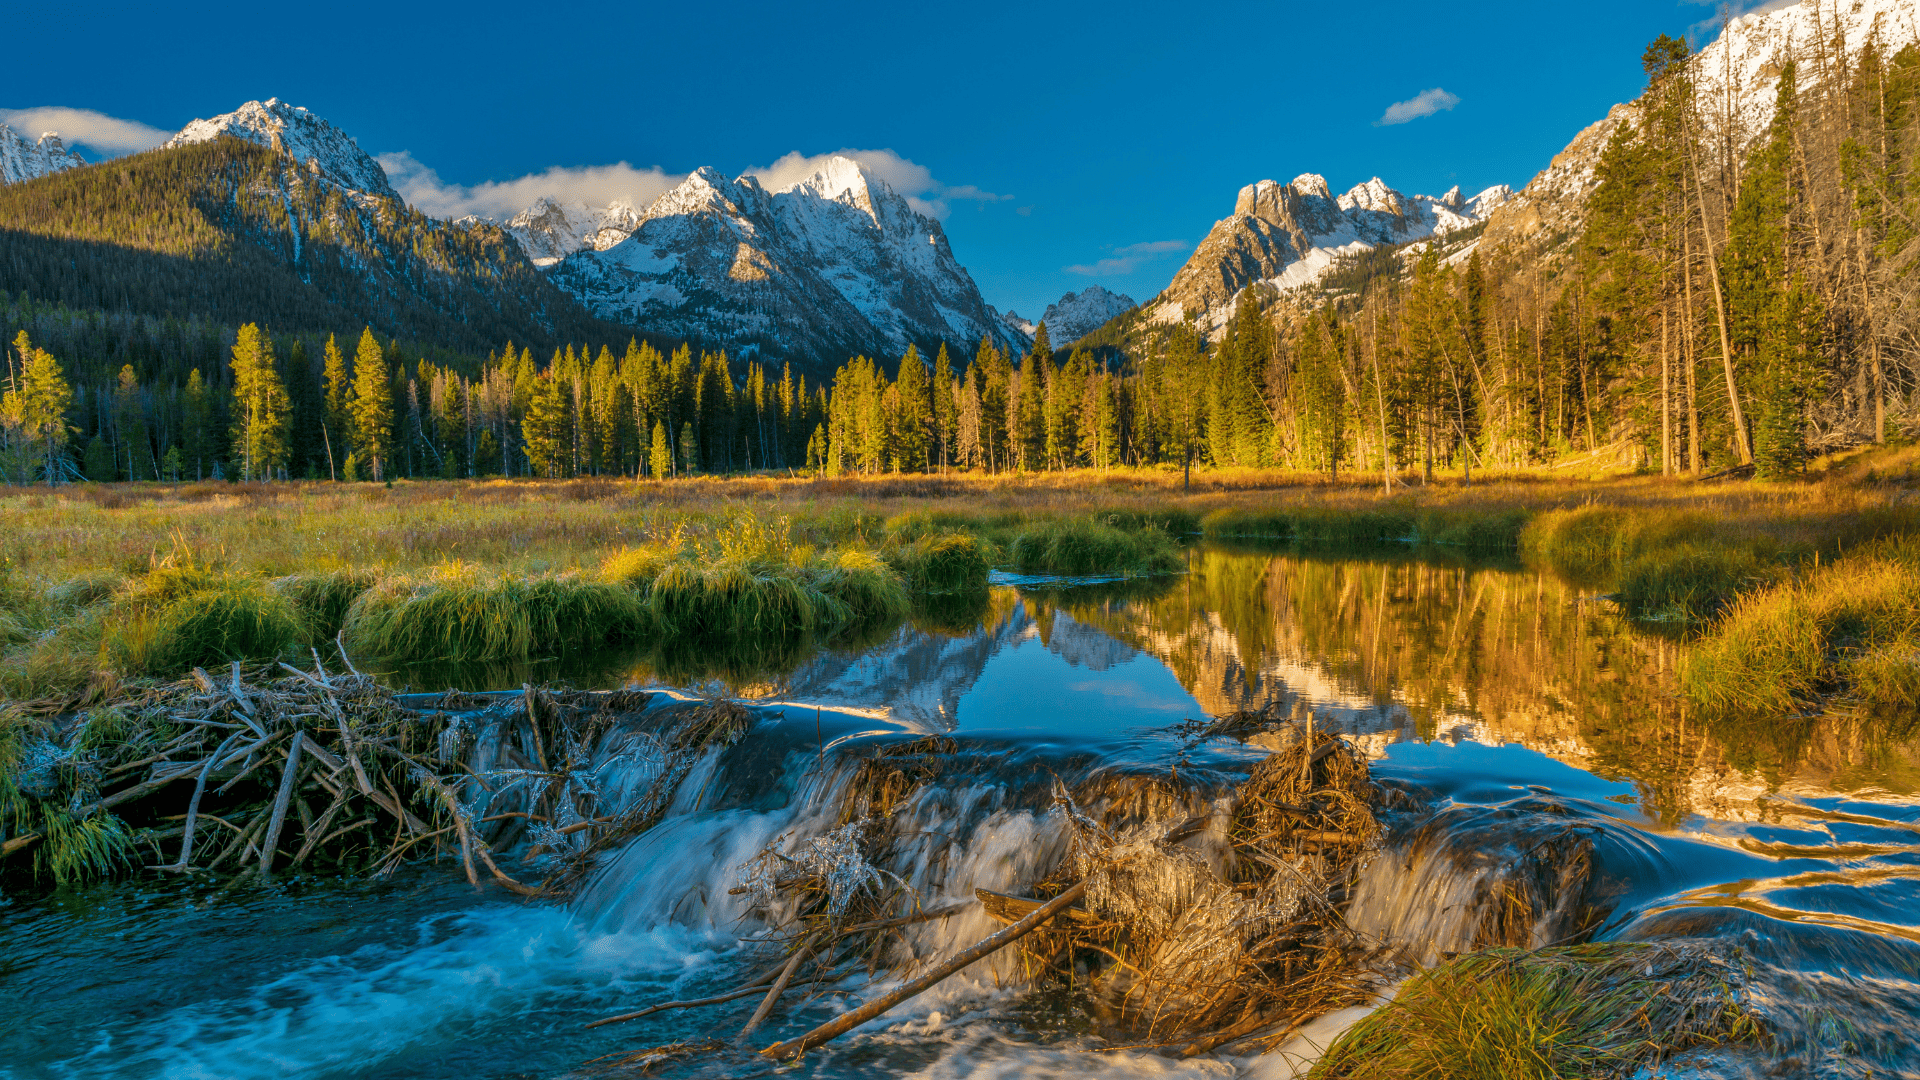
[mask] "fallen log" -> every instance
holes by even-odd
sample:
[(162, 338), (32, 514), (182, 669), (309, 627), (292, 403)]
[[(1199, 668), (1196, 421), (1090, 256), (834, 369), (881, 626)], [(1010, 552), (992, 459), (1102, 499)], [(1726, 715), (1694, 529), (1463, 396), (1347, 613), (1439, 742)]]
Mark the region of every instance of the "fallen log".
[(926, 973), (907, 982), (872, 1001), (808, 1032), (799, 1038), (774, 1044), (760, 1051), (762, 1055), (777, 1059), (795, 1058), (884, 1013), (901, 1002), (915, 996), (968, 966), (1022, 939), (1040, 928), (1083, 896), (1087, 887), (1084, 881), (1074, 885), (1009, 926), (953, 956)]

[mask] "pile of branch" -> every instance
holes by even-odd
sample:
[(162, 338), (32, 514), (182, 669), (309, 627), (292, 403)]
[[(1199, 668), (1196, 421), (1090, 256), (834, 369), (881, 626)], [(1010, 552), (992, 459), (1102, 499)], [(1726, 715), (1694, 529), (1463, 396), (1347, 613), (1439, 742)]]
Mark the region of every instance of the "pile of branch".
[[(151, 870), (176, 873), (229, 872), (263, 875), (310, 867), (383, 875), (421, 857), (455, 857), (471, 883), (485, 876), (521, 896), (556, 896), (579, 881), (600, 852), (655, 823), (670, 803), (673, 790), (709, 746), (736, 741), (752, 722), (745, 710), (730, 702), (707, 702), (663, 712), (664, 731), (632, 730), (626, 722), (650, 700), (646, 693), (551, 694), (529, 686), (513, 697), (446, 694), (426, 708), (404, 707), (391, 691), (359, 672), (330, 673), (316, 655), (310, 672), (286, 664), (244, 672), (238, 663), (216, 677), (200, 669), (181, 682), (151, 687), (110, 707), (64, 718), (15, 714), (0, 734), (16, 751), (0, 756), (0, 823), (14, 824), (14, 835), (0, 834), (0, 856), (31, 855), (37, 870), (74, 865), (73, 846), (86, 843), (97, 872), (109, 872), (137, 859)], [(538, 881), (502, 867), (503, 853), (515, 848)]]
[[(797, 1056), (879, 1015), (974, 963), (1016, 946), (1029, 983), (1085, 988), (1110, 1036), (1201, 1054), (1230, 1043), (1270, 1046), (1318, 1015), (1367, 1000), (1379, 989), (1374, 954), (1346, 925), (1339, 911), (1355, 871), (1379, 840), (1372, 806), (1381, 797), (1362, 758), (1338, 738), (1267, 716), (1260, 719), (1286, 743), (1224, 798), (1209, 800), (1150, 777), (1098, 778), (1073, 791), (1055, 781), (1054, 807), (1072, 834), (1071, 856), (1027, 897), (975, 889), (975, 900), (930, 908), (887, 869), (897, 836), (887, 819), (908, 803), (917, 787), (951, 769), (952, 741), (928, 739), (894, 746), (851, 766), (838, 827), (802, 840), (783, 836), (745, 868), (744, 892), (769, 928), (763, 940), (780, 945), (782, 959), (731, 991), (697, 999), (661, 1003), (590, 1024), (615, 1024), (670, 1009), (704, 1007), (757, 996), (761, 1003), (734, 1041), (741, 1046), (789, 993), (812, 996), (865, 975), (870, 985), (899, 980), (867, 1003), (804, 1035), (760, 1050), (779, 1060)], [(900, 946), (907, 926), (968, 911), (977, 902), (1005, 928), (928, 967)], [(1197, 802), (1210, 808), (1168, 820), (1154, 813)]]

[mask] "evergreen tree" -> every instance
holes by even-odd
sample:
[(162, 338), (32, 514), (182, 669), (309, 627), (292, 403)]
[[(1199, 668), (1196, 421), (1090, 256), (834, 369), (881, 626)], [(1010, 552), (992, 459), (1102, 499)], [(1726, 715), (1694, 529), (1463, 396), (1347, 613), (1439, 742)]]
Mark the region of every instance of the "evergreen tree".
[(537, 378), (522, 424), (523, 440), (532, 476), (555, 478), (565, 475), (571, 461), (571, 451), (566, 422), (568, 408), (567, 391), (558, 375), (551, 370)]
[(953, 458), (958, 424), (955, 380), (947, 346), (943, 341), (936, 355), (931, 389), (934, 441), (933, 456), (940, 468), (944, 469)]
[(925, 472), (929, 464), (929, 447), (933, 438), (932, 403), (925, 366), (915, 346), (910, 344), (902, 359), (896, 384), (895, 433), (895, 447), (900, 471)]
[(353, 432), (353, 452), (374, 482), (385, 480), (393, 445), (393, 409), (391, 385), (384, 352), (370, 328), (364, 328), (358, 344), (354, 361), (354, 388), (350, 408)]
[(271, 479), (288, 461), (287, 427), (289, 408), (286, 392), (276, 368), (271, 342), (255, 323), (241, 326), (230, 355), (233, 376), (232, 443), (234, 458), (240, 463), (242, 480)]
[(70, 432), (67, 415), (73, 404), (73, 394), (57, 360), (45, 350), (32, 345), (25, 330), (19, 332), (13, 343), (21, 368), (12, 388), (0, 397), (0, 425), (7, 433), (10, 462), (18, 463), (8, 470), (16, 471), (12, 479), (23, 482), (36, 472), (50, 484), (63, 480), (69, 468), (62, 453)]
[(195, 367), (190, 373), (183, 397), (183, 441), (187, 465), (192, 470), (195, 480), (204, 480), (214, 474), (213, 402), (199, 369)]
[(334, 335), (329, 333), (323, 349), (323, 444), (329, 459), (330, 477), (336, 475), (350, 442), (352, 429), (349, 408), (351, 385), (345, 359), (338, 346)]
[(667, 432), (664, 420), (656, 419), (652, 431), (649, 467), (651, 475), (656, 479), (664, 479), (673, 475), (673, 457), (672, 444)]

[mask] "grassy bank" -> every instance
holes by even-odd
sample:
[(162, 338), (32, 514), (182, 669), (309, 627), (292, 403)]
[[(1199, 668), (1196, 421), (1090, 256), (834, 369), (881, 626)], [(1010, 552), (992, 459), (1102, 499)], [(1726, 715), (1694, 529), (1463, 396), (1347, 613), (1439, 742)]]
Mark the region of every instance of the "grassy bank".
[[(1188, 535), (1284, 542), (1337, 551), (1387, 545), (1520, 554), (1619, 601), (1633, 615), (1715, 638), (1736, 601), (1800, 583), (1817, 558), (1823, 568), (1854, 558), (1868, 543), (1920, 530), (1920, 512), (1901, 500), (1911, 476), (1870, 455), (1807, 484), (1777, 485), (1635, 477), (1586, 482), (1523, 474), (1400, 490), (1387, 499), (1370, 482), (1330, 484), (1318, 477), (1250, 470), (1199, 472), (1190, 491), (1176, 472), (1122, 471), (995, 477), (972, 475), (814, 479), (747, 477), (667, 481), (446, 482), (351, 485), (146, 484), (0, 490), (0, 693), (15, 698), (72, 692), (227, 659), (294, 655), (341, 640), (352, 655), (384, 663), (515, 660), (618, 643), (677, 649), (686, 641), (849, 636), (924, 610), (935, 625), (995, 567), (1035, 574), (1158, 575), (1183, 569)], [(1872, 680), (1884, 701), (1904, 682), (1899, 635), (1871, 634), (1876, 657), (1794, 682), (1789, 697)], [(1853, 647), (1843, 625), (1827, 636), (1827, 654)]]

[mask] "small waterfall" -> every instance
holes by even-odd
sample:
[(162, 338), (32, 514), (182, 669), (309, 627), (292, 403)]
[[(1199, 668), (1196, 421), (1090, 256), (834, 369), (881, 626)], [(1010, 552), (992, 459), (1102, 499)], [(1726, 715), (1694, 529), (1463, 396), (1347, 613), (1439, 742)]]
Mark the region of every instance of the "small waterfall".
[(1515, 806), (1452, 806), (1431, 815), (1395, 838), (1361, 870), (1353, 890), (1346, 921), (1357, 931), (1399, 950), (1414, 964), (1431, 967), (1453, 954), (1501, 944), (1535, 948), (1570, 940), (1591, 925), (1586, 900), (1594, 863), (1594, 837), (1600, 830), (1589, 822)]

